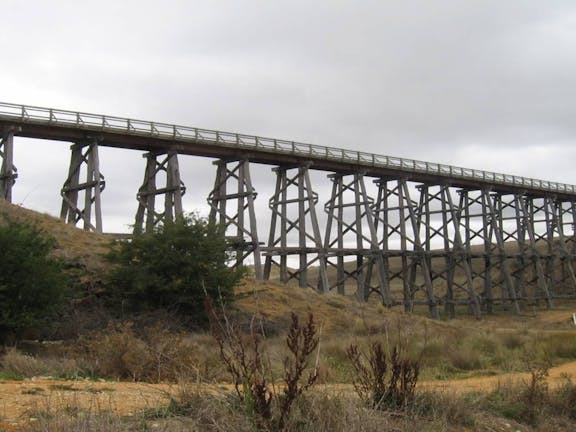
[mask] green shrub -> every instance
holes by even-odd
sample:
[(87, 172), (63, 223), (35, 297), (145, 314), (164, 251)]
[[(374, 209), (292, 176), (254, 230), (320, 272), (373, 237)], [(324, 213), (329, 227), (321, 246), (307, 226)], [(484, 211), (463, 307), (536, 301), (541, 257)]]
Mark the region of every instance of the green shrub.
[(549, 356), (564, 359), (576, 359), (576, 337), (570, 333), (556, 333), (552, 334), (546, 335), (543, 341), (545, 351)]
[(142, 312), (160, 309), (170, 310), (185, 318), (189, 324), (205, 324), (204, 300), (205, 294), (224, 302), (231, 298), (234, 287), (246, 273), (244, 268), (231, 268), (227, 266), (226, 242), (222, 228), (195, 215), (191, 215), (175, 222), (170, 222), (158, 227), (151, 233), (135, 235), (131, 242), (116, 242), (106, 258), (116, 266), (110, 271), (108, 281), (112, 291), (112, 297), (116, 305), (125, 311)]
[(559, 387), (555, 391), (551, 392), (551, 404), (556, 414), (563, 415), (571, 419), (576, 420), (576, 386), (571, 380), (570, 376), (566, 375), (565, 378), (566, 381)]
[(477, 405), (479, 401), (484, 395), (473, 393), (468, 393), (461, 395), (431, 391), (423, 391), (418, 393), (416, 397), (414, 411), (413, 415), (438, 420), (447, 425), (456, 425), (471, 428), (475, 426), (476, 422), (474, 415), (474, 411), (469, 408)]
[(483, 335), (477, 335), (472, 337), (469, 343), (470, 347), (476, 352), (483, 355), (491, 357), (495, 355), (498, 351), (500, 347), (500, 341), (493, 336)]
[(10, 220), (4, 220), (0, 227), (0, 338), (5, 337), (10, 334), (17, 334), (23, 330), (40, 325), (57, 312), (62, 305), (66, 297), (66, 277), (62, 270), (61, 262), (49, 256), (55, 246), (55, 241), (40, 230), (33, 226), (15, 222)]
[(515, 333), (505, 333), (498, 336), (502, 343), (505, 348), (509, 350), (516, 350), (521, 348), (525, 346), (526, 342), (525, 337), (519, 334)]
[(463, 347), (458, 347), (451, 350), (447, 353), (447, 357), (451, 366), (458, 370), (465, 371), (471, 371), (485, 368), (484, 366), (483, 360), (478, 353), (473, 350)]
[(539, 366), (534, 364), (529, 367), (530, 378), (526, 382), (514, 383), (510, 382), (506, 383), (500, 383), (496, 389), (488, 394), (484, 403), (487, 408), (498, 414), (510, 419), (526, 424), (534, 426), (538, 424), (542, 419), (551, 402), (547, 382), (549, 370), (547, 366)]
[(421, 359), (422, 365), (423, 367), (428, 368), (436, 367), (440, 366), (446, 362), (446, 353), (450, 344), (446, 340), (440, 339), (435, 339), (425, 343), (419, 350), (419, 355), (415, 352), (413, 354), (414, 356), (418, 355)]

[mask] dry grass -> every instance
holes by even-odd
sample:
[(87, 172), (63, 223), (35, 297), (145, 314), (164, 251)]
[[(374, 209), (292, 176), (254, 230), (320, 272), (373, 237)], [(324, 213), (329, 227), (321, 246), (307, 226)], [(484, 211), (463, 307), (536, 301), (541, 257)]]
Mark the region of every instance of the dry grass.
[(67, 356), (49, 357), (37, 357), (23, 353), (14, 348), (10, 348), (4, 353), (0, 359), (0, 373), (6, 377), (10, 377), (16, 379), (30, 378), (40, 376), (48, 376), (71, 379), (81, 376), (83, 372), (83, 368), (76, 359)]
[(522, 371), (528, 370), (527, 358), (546, 360), (555, 365), (576, 358), (576, 331), (570, 322), (572, 307), (569, 303), (553, 312), (541, 312), (528, 316), (517, 316), (503, 313), (485, 317), (481, 323), (470, 317), (464, 317), (448, 321), (440, 321), (384, 309), (381, 305), (369, 303), (358, 303), (355, 299), (334, 294), (320, 294), (312, 290), (280, 285), (272, 282), (248, 281), (236, 291), (242, 297), (235, 303), (239, 319), (247, 320), (253, 316), (261, 317), (271, 345), (276, 343), (275, 336), (286, 330), (291, 311), (313, 312), (321, 329), (321, 382), (350, 382), (350, 367), (346, 360), (345, 350), (350, 344), (363, 343), (367, 345), (380, 340), (390, 342), (400, 338), (406, 341), (407, 350), (415, 357), (422, 357), (422, 379), (444, 379)]
[(48, 233), (56, 239), (57, 245), (55, 252), (55, 256), (64, 259), (68, 262), (72, 263), (76, 263), (91, 271), (98, 271), (103, 269), (105, 265), (101, 255), (107, 251), (107, 246), (111, 240), (110, 236), (88, 232), (70, 225), (65, 224), (59, 219), (46, 214), (42, 214), (10, 203), (0, 198), (0, 221), (7, 217), (16, 221), (30, 223)]
[[(421, 379), (449, 379), (527, 371), (529, 367), (528, 359), (545, 360), (553, 366), (576, 358), (576, 330), (568, 326), (569, 310), (552, 312), (559, 320), (548, 320), (546, 313), (531, 317), (498, 316), (485, 318), (480, 326), (475, 320), (459, 319), (446, 322), (389, 311), (382, 313), (379, 305), (361, 304), (350, 298), (333, 295), (324, 296), (307, 289), (284, 287), (270, 282), (260, 283), (248, 281), (238, 291), (243, 297), (234, 304), (234, 320), (249, 326), (253, 316), (266, 337), (265, 347), (270, 356), (270, 376), (277, 378), (282, 375), (282, 359), (283, 336), (288, 328), (292, 311), (314, 311), (321, 340), (319, 366), (321, 383), (350, 383), (352, 378), (350, 365), (346, 357), (346, 348), (352, 344), (368, 346), (375, 342), (387, 344), (402, 340), (403, 345), (413, 358), (422, 358)], [(25, 377), (37, 375), (102, 377), (106, 378), (156, 382), (163, 381), (223, 381), (227, 379), (225, 369), (218, 359), (217, 348), (210, 335), (203, 333), (181, 333), (170, 331), (161, 324), (136, 329), (129, 321), (85, 334), (79, 339), (51, 347), (49, 352), (35, 357), (18, 355), (14, 350), (4, 354), (0, 372)]]
[(301, 288), (293, 286), (286, 286), (276, 282), (268, 281), (261, 282), (247, 279), (244, 284), (235, 290), (237, 297), (234, 306), (247, 316), (258, 316), (268, 323), (272, 330), (283, 330), (288, 325), (291, 311), (302, 313), (312, 312), (325, 333), (335, 333), (352, 330), (358, 334), (379, 333), (392, 323), (403, 326), (407, 331), (431, 321), (426, 318), (388, 310), (380, 304), (359, 302), (353, 298), (332, 293), (322, 294), (309, 288)]
[[(531, 420), (521, 415), (522, 410), (527, 409), (526, 386), (504, 385), (494, 392), (487, 394), (474, 393), (462, 395), (432, 392), (418, 393), (413, 410), (407, 413), (371, 409), (358, 399), (350, 395), (323, 391), (312, 392), (299, 402), (290, 415), (286, 430), (291, 432), (312, 431), (316, 432), (361, 431), (369, 432), (392, 431), (399, 432), (419, 430), (423, 432), (442, 431), (500, 431), (517, 430), (527, 432), (553, 431), (564, 432), (573, 431), (576, 426), (574, 409), (566, 399), (567, 394), (574, 398), (575, 386), (568, 382), (564, 388), (546, 393), (544, 398), (537, 403), (537, 417)], [(255, 431), (253, 420), (232, 395), (203, 393), (184, 387), (165, 405), (128, 416), (115, 415), (107, 404), (95, 403), (88, 406), (76, 404), (73, 398), (61, 403), (55, 398), (27, 413), (35, 419), (25, 430), (32, 432), (85, 432), (172, 431)]]

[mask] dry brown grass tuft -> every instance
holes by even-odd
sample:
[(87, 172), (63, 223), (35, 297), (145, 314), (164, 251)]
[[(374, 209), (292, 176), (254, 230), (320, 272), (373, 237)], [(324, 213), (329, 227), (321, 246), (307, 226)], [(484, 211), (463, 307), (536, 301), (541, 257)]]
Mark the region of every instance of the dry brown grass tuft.
[(96, 332), (81, 339), (74, 354), (90, 369), (89, 375), (108, 378), (152, 382), (192, 382), (221, 380), (225, 375), (223, 366), (218, 360), (218, 351), (210, 336), (203, 334), (174, 333), (159, 324), (146, 328), (137, 333), (130, 321), (110, 326), (103, 332)]
[(48, 376), (71, 379), (80, 376), (83, 374), (82, 367), (74, 358), (64, 357), (38, 357), (24, 353), (14, 348), (9, 348), (0, 358), (0, 372), (6, 376), (25, 378), (30, 378), (38, 376)]

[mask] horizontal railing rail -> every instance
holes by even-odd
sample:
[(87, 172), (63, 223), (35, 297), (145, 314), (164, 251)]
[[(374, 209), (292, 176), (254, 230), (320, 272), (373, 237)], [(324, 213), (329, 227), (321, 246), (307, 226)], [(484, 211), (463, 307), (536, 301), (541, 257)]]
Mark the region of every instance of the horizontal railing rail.
[(352, 164), (368, 168), (385, 168), (410, 173), (421, 173), (453, 179), (460, 179), (485, 182), (496, 185), (520, 187), (549, 192), (576, 194), (576, 186), (572, 185), (530, 178), (422, 161), (375, 154), (346, 149), (301, 143), (292, 141), (170, 124), (64, 110), (6, 103), (0, 103), (0, 120), (9, 120), (25, 123), (36, 123), (123, 134), (155, 137), (184, 142), (189, 141), (210, 143), (221, 146), (231, 146), (249, 149), (269, 151), (280, 153), (288, 153), (298, 156)]

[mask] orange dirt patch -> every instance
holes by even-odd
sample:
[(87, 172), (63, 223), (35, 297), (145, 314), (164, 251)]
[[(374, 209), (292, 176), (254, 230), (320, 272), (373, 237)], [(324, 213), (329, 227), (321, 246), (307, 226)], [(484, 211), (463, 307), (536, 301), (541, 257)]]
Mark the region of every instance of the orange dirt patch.
[[(529, 382), (530, 378), (530, 373), (512, 373), (508, 374), (484, 377), (475, 377), (458, 380), (434, 381), (426, 381), (421, 383), (422, 388), (433, 390), (444, 390), (459, 393), (465, 393), (477, 391), (486, 392), (493, 390), (501, 383), (516, 383)], [(550, 369), (547, 381), (550, 388), (554, 388), (561, 385), (566, 382), (567, 377), (576, 378), (576, 362), (571, 362)]]
[(40, 413), (53, 413), (62, 410), (73, 410), (82, 409), (91, 410), (95, 412), (108, 411), (123, 415), (132, 415), (143, 409), (157, 407), (165, 403), (174, 387), (164, 384), (156, 384), (117, 382), (61, 381), (46, 379), (31, 379), (22, 381), (0, 381), (0, 430), (5, 431), (18, 430), (24, 425), (35, 420)]
[[(0, 381), (0, 431), (20, 431), (25, 425), (35, 421), (38, 415), (43, 412), (53, 413), (63, 410), (67, 411), (81, 409), (97, 412), (108, 411), (120, 415), (129, 416), (150, 408), (157, 408), (168, 402), (170, 395), (176, 394), (179, 389), (178, 385), (116, 382), (62, 381), (41, 378), (21, 381)], [(463, 393), (477, 391), (485, 392), (493, 390), (500, 383), (529, 381), (530, 376), (527, 372), (485, 377), (477, 377), (459, 380), (435, 381), (426, 381), (421, 383), (420, 387), (427, 390)], [(576, 362), (571, 362), (550, 369), (548, 383), (551, 388), (562, 384), (567, 376), (576, 377)], [(352, 385), (329, 385), (317, 385), (317, 390), (337, 393), (353, 393)], [(203, 385), (200, 391), (219, 392), (224, 388), (220, 385)], [(232, 388), (228, 385), (227, 390), (231, 392)]]

